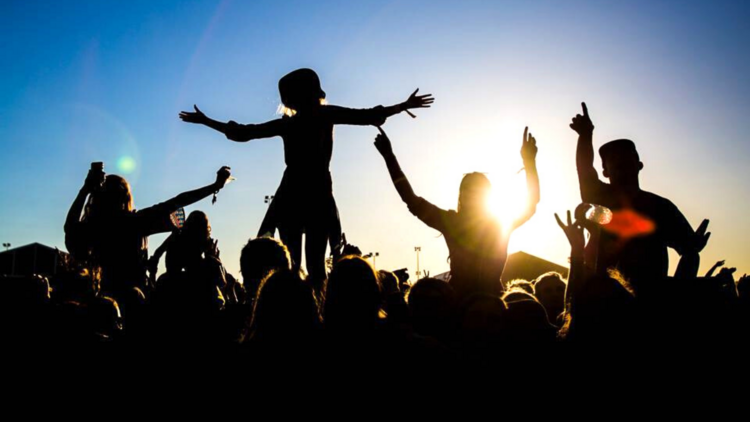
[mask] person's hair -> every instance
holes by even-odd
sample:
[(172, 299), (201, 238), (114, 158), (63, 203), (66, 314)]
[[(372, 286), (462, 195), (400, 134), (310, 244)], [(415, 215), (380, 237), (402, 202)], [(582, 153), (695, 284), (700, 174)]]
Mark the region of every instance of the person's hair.
[(561, 274), (555, 271), (551, 271), (538, 276), (533, 282), (535, 291), (538, 286), (543, 286), (549, 283), (557, 283), (559, 282), (563, 284), (567, 284)]
[(414, 329), (418, 334), (437, 336), (445, 334), (453, 320), (457, 309), (457, 301), (455, 293), (449, 283), (433, 278), (422, 278), (410, 288), (408, 296), (408, 305), (411, 312)]
[(564, 309), (566, 282), (559, 273), (552, 271), (539, 276), (534, 282), (534, 291), (536, 297), (545, 308), (551, 323), (556, 323), (559, 315)]
[(183, 226), (182, 233), (192, 239), (199, 240), (207, 240), (211, 234), (211, 226), (207, 215), (203, 211), (197, 210), (190, 213)]
[(258, 292), (258, 296), (253, 308), (249, 339), (263, 341), (265, 340), (291, 342), (310, 340), (310, 336), (314, 334), (320, 326), (320, 318), (318, 305), (311, 286), (302, 279), (299, 273), (286, 269), (273, 272), (262, 281)]
[(350, 328), (355, 330), (372, 328), (376, 324), (381, 305), (381, 287), (376, 273), (366, 260), (357, 256), (346, 256), (337, 262), (330, 273), (326, 288), (324, 311), (324, 322), (327, 327), (336, 329), (345, 328)]
[(106, 176), (100, 189), (96, 190), (90, 197), (86, 209), (84, 219), (87, 220), (105, 219), (113, 215), (124, 211), (129, 212), (133, 212), (133, 200), (130, 186), (126, 179), (117, 175), (110, 174)]
[(535, 286), (532, 282), (522, 279), (514, 279), (508, 283), (506, 290), (509, 292), (514, 291), (521, 290), (531, 295), (535, 295)]
[(302, 68), (291, 72), (281, 78), (278, 85), (282, 103), (287, 108), (296, 111), (312, 104), (318, 104), (322, 103), (326, 96), (325, 92), (322, 90), (319, 78), (314, 70), (306, 68)]
[(486, 211), (488, 197), (491, 191), (492, 184), (484, 173), (474, 172), (465, 175), (462, 180), (460, 185), (457, 212), (467, 211), (471, 212)]
[(267, 277), (270, 272), (274, 270), (291, 270), (291, 260), (289, 252), (286, 246), (280, 241), (270, 237), (259, 237), (248, 241), (241, 251), (240, 262), (240, 267), (243, 278), (243, 284), (250, 299), (254, 298), (262, 280)]

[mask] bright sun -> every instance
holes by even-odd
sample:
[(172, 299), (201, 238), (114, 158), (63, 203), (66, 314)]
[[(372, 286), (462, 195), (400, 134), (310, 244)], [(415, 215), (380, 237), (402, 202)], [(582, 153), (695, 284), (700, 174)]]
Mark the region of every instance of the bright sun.
[(520, 216), (523, 212), (527, 204), (528, 196), (524, 170), (515, 174), (500, 176), (490, 177), (492, 184), (492, 192), (488, 201), (488, 206), (490, 210), (500, 221), (504, 227), (509, 227), (513, 220)]

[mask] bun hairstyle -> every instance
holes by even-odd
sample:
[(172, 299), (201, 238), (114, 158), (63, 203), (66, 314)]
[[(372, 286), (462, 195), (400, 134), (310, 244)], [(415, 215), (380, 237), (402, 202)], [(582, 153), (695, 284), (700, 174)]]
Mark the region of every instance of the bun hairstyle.
[(291, 72), (281, 78), (278, 85), (282, 103), (287, 108), (293, 110), (297, 110), (311, 104), (318, 104), (326, 98), (326, 93), (322, 90), (319, 77), (313, 69), (303, 68)]

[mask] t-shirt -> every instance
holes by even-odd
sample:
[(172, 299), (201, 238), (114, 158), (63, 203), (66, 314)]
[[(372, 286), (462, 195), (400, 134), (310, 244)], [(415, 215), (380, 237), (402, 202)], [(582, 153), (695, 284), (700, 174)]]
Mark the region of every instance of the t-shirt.
[(459, 296), (464, 297), (473, 293), (481, 293), (498, 294), (502, 291), (501, 278), (507, 257), (507, 246), (510, 233), (505, 233), (497, 219), (484, 217), (472, 218), (452, 210), (445, 211), (420, 197), (408, 206), (410, 212), (426, 224), (442, 233), (448, 246), (450, 258), (451, 284)]
[(609, 184), (604, 183), (596, 178), (581, 181), (581, 197), (584, 202), (605, 206), (613, 211), (613, 220), (602, 229), (598, 250), (597, 271), (602, 272), (615, 266), (637, 289), (639, 281), (663, 278), (668, 275), (668, 247), (675, 249), (679, 254), (683, 253), (695, 232), (685, 217), (671, 201), (655, 194), (641, 190), (631, 196), (619, 191)]

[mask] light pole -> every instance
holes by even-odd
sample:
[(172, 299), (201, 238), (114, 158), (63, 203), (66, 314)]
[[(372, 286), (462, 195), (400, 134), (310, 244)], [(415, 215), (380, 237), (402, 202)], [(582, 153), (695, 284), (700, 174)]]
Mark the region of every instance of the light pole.
[(274, 198), (274, 195), (266, 195), (264, 199), (264, 203), (266, 204), (270, 204)]
[(416, 254), (417, 269), (416, 273), (417, 277), (418, 280), (421, 274), (421, 273), (419, 265), (419, 253), (421, 252), (421, 248), (420, 246), (416, 246), (414, 249)]
[(2, 245), (5, 249), (7, 251), (11, 247), (11, 243), (3, 243)]
[(372, 258), (373, 262), (373, 267), (376, 271), (377, 270), (376, 263), (376, 259), (379, 255), (379, 252), (371, 252), (369, 253), (362, 256), (362, 257), (366, 259)]

